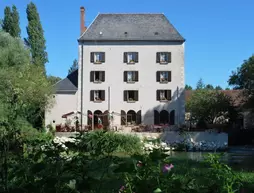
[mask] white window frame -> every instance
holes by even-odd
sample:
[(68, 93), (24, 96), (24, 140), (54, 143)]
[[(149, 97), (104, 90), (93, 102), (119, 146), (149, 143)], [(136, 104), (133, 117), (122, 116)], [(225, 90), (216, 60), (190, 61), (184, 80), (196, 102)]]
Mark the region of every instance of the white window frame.
[[(169, 80), (169, 72), (165, 71), (160, 71), (160, 75), (159, 73), (160, 77), (160, 82), (168, 82)], [(163, 77), (163, 73), (165, 76), (166, 77)]]
[[(167, 90), (160, 90), (160, 101), (167, 101), (170, 99), (166, 98), (166, 94)], [(168, 97), (169, 97), (169, 96), (168, 95)]]
[[(160, 63), (164, 64), (162, 63), (168, 63), (167, 59), (168, 61), (167, 54), (166, 52), (161, 52), (160, 55)], [(163, 59), (164, 57), (164, 61)]]
[[(94, 52), (94, 62), (97, 63), (102, 63), (102, 53), (100, 52)], [(97, 59), (98, 57), (98, 61)]]
[[(135, 71), (127, 71), (127, 82), (135, 82), (135, 77), (136, 79), (135, 75)], [(130, 74), (131, 78), (129, 80), (129, 76)]]
[[(100, 96), (99, 92), (101, 91), (97, 90), (94, 90), (94, 99), (95, 103), (97, 101), (101, 101), (103, 100), (99, 98), (99, 94)], [(96, 99), (97, 98), (99, 99)]]
[(127, 52), (127, 63), (131, 64), (135, 63), (135, 57), (134, 59), (135, 55), (133, 52)]

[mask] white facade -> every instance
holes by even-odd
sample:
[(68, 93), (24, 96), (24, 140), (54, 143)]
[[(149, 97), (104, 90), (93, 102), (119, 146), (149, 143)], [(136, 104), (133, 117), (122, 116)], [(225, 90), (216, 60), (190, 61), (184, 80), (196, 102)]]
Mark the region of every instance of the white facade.
[[(78, 111), (83, 112), (83, 124), (87, 125), (87, 113), (89, 109), (93, 114), (95, 110), (114, 112), (112, 125), (121, 125), (121, 116), (120, 118), (121, 109), (127, 113), (130, 109), (136, 112), (141, 110), (142, 119), (142, 123), (147, 124), (154, 124), (154, 110), (160, 111), (165, 110), (169, 113), (174, 110), (175, 112), (174, 124), (180, 124), (184, 122), (185, 113), (184, 82), (184, 42), (142, 41), (127, 41), (123, 42), (119, 41), (105, 42), (79, 42), (79, 70), (78, 103)], [(172, 100), (167, 102), (161, 102), (156, 100), (156, 91), (161, 89), (164, 90), (171, 90), (172, 96)], [(165, 84), (163, 83), (156, 82), (156, 71), (171, 71), (172, 76), (171, 81)], [(105, 90), (105, 100), (99, 103), (97, 102), (90, 101), (90, 90)], [(124, 90), (138, 90), (138, 101), (133, 103), (125, 102), (123, 94)], [(156, 63), (156, 52), (171, 52), (171, 62), (167, 64), (162, 64)], [(105, 82), (99, 83), (90, 82), (90, 71), (105, 71)], [(124, 82), (124, 71), (139, 71), (139, 77), (138, 82), (132, 83), (128, 83)], [(123, 58), (124, 52), (138, 52), (138, 63), (132, 64), (128, 64), (124, 63)], [(105, 63), (99, 64), (90, 63), (91, 52), (105, 52)], [(81, 89), (83, 89), (83, 96), (81, 96)], [(81, 103), (83, 103), (83, 111), (81, 108)], [(83, 87), (81, 87), (81, 80), (83, 83)], [(83, 48), (83, 54), (80, 52)], [(109, 88), (110, 93), (107, 92)]]
[(66, 120), (65, 118), (62, 118), (62, 116), (68, 113), (77, 111), (78, 105), (78, 97), (77, 92), (75, 93), (71, 92), (73, 93), (68, 93), (62, 94), (64, 93), (58, 94), (54, 94), (53, 103), (53, 107), (49, 109), (45, 112), (45, 125), (52, 125), (54, 126), (58, 124), (63, 124), (67, 121)]

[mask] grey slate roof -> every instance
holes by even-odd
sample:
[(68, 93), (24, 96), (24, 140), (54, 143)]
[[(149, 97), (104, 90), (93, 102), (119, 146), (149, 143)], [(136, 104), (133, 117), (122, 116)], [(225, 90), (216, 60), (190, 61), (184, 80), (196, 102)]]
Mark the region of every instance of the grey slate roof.
[(56, 93), (67, 92), (76, 92), (78, 89), (78, 70), (75, 70), (75, 71), (68, 75), (67, 77), (60, 81), (55, 84), (54, 86)]
[(125, 41), (123, 40), (134, 41), (180, 41), (180, 42), (185, 40), (174, 27), (165, 16), (164, 14), (99, 14), (88, 28), (86, 32), (81, 35), (79, 41), (100, 41), (120, 40)]

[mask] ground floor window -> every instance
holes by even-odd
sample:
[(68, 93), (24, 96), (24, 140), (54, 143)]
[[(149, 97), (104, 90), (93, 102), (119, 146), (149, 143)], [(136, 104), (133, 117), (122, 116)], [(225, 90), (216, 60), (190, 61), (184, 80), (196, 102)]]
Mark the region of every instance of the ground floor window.
[(155, 125), (160, 124), (167, 124), (174, 125), (175, 123), (175, 112), (173, 109), (170, 113), (166, 110), (163, 110), (159, 112), (160, 111), (155, 110), (154, 113), (154, 123)]

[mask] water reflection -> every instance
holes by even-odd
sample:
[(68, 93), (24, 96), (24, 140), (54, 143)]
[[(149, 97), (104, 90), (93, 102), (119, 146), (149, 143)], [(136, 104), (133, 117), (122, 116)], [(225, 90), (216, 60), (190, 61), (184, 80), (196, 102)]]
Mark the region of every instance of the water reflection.
[[(252, 147), (232, 147), (234, 148), (230, 148), (229, 151), (224, 153), (222, 157), (222, 161), (226, 163), (232, 167), (236, 169), (238, 169), (249, 170), (254, 171), (254, 148)], [(192, 159), (193, 160), (200, 161), (204, 160), (204, 156), (209, 153), (205, 152), (172, 152), (169, 154), (173, 157), (184, 158)]]

